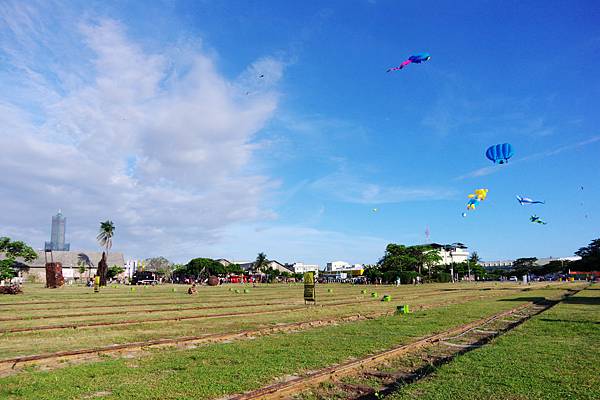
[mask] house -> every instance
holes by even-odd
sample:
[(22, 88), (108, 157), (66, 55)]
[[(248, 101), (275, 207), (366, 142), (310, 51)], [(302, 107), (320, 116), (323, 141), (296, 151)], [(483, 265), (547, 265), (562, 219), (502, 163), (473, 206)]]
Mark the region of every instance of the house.
[(441, 261), (436, 265), (448, 265), (454, 263), (459, 263), (466, 262), (469, 257), (469, 253), (466, 246), (462, 243), (444, 244), (432, 243), (423, 246), (428, 246), (438, 251), (441, 258)]
[[(102, 252), (81, 250), (83, 251), (59, 251), (45, 252), (38, 249), (36, 259), (30, 262), (25, 261), (21, 259), (17, 259), (18, 276), (28, 280), (43, 283), (46, 281), (46, 274), (45, 265), (47, 260), (61, 263), (63, 276), (66, 281), (71, 280), (86, 279), (96, 273), (97, 265), (102, 257)], [(109, 268), (116, 265), (124, 269), (125, 263), (123, 253), (115, 252), (109, 252), (107, 258), (107, 263)], [(86, 269), (83, 273), (79, 273), (80, 265)], [(0, 259), (5, 257), (1, 254)]]

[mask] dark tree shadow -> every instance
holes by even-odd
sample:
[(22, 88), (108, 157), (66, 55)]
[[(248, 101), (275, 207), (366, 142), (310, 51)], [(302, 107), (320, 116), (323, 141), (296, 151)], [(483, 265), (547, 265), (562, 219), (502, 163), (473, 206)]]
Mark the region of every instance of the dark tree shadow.
[(573, 297), (569, 297), (564, 300), (564, 303), (573, 304), (595, 305), (600, 305), (600, 297), (587, 297), (575, 296)]
[(585, 324), (600, 325), (600, 322), (594, 321), (576, 320), (556, 319), (544, 318), (540, 318), (541, 321), (548, 322), (572, 323), (583, 324)]

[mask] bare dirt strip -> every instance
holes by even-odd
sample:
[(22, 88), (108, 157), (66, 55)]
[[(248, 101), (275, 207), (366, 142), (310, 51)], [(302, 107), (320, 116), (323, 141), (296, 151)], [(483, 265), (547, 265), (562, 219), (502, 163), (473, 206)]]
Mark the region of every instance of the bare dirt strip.
[[(0, 322), (13, 321), (30, 321), (44, 319), (52, 319), (76, 317), (91, 317), (128, 314), (138, 314), (164, 312), (184, 311), (203, 310), (222, 309), (244, 307), (259, 307), (279, 305), (290, 305), (290, 301), (285, 302), (272, 302), (247, 304), (243, 303), (222, 305), (208, 305), (192, 307), (182, 307), (157, 309), (137, 310), (123, 310), (106, 312), (65, 314), (55, 315), (46, 315), (26, 317), (14, 317), (0, 318)], [(330, 304), (327, 302), (321, 302), (320, 305), (325, 305)], [(368, 300), (357, 300), (354, 302), (365, 302)], [(301, 302), (295, 302), (296, 304), (300, 305), (304, 304)], [(169, 305), (173, 303), (165, 303)]]
[[(199, 319), (209, 319), (229, 317), (247, 316), (252, 315), (277, 313), (293, 311), (304, 309), (308, 306), (301, 305), (274, 310), (268, 310), (236, 312), (215, 314), (209, 314), (173, 317), (145, 319), (139, 320), (128, 320), (109, 322), (101, 322), (74, 324), (48, 325), (32, 327), (9, 328), (0, 330), (0, 334), (8, 333), (27, 332), (32, 332), (63, 329), (78, 329), (113, 326), (119, 326), (150, 323), (188, 320)], [(331, 303), (321, 306), (326, 307), (352, 304), (356, 304), (356, 300), (344, 302)]]
[[(92, 317), (113, 315), (153, 313), (162, 312), (221, 309), (239, 307), (254, 307), (278, 305), (303, 304), (302, 301), (290, 302), (289, 296), (269, 299), (269, 302), (263, 303), (234, 303), (226, 305), (211, 305), (207, 301), (203, 306), (168, 308), (154, 308), (143, 310), (122, 310), (103, 312), (93, 312), (66, 314), (39, 315), (20, 317), (4, 317), (0, 318), (0, 322), (17, 321), (30, 321), (44, 319), (52, 319), (76, 317)], [(168, 302), (153, 303), (134, 305), (129, 304), (123, 305), (95, 306), (94, 309), (103, 308), (120, 308), (126, 306), (127, 308), (134, 307), (148, 307), (158, 305), (179, 305), (198, 304), (193, 302), (180, 303)], [(353, 298), (359, 301), (369, 301), (366, 294), (329, 297), (325, 300), (318, 303), (327, 305), (329, 301), (336, 300), (345, 300)], [(402, 296), (402, 301), (438, 296), (445, 292), (438, 290), (411, 295)], [(46, 311), (59, 310), (64, 311), (63, 308), (54, 309), (42, 308), (32, 308), (25, 311), (45, 310)], [(287, 300), (289, 301), (276, 302), (276, 300)], [(7, 311), (19, 311), (17, 310), (4, 310)]]

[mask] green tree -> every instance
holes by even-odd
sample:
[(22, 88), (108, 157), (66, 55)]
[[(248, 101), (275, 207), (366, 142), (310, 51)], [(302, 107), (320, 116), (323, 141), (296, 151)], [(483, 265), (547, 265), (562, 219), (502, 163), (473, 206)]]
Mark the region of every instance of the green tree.
[(253, 270), (256, 271), (254, 272), (259, 271), (263, 273), (269, 268), (267, 264), (268, 261), (265, 253), (259, 252), (253, 266)]
[(574, 253), (581, 257), (581, 260), (574, 261), (572, 267), (577, 270), (586, 271), (595, 271), (600, 270), (600, 238), (591, 241), (589, 245), (581, 248)]
[(107, 278), (110, 279), (114, 278), (115, 277), (124, 272), (124, 270), (123, 268), (116, 265), (111, 266), (113, 267), (108, 268), (107, 273)]
[(212, 275), (222, 275), (226, 274), (226, 268), (220, 263), (212, 259), (208, 258), (196, 258), (189, 261), (186, 265), (185, 270), (186, 274), (200, 278), (205, 278)]
[(295, 273), (291, 276), (293, 276), (295, 280), (300, 281), (302, 281), (304, 277), (305, 276), (301, 273)]
[(370, 283), (373, 283), (378, 282), (379, 279), (383, 277), (383, 273), (380, 268), (380, 265), (365, 265), (364, 271), (363, 275), (367, 278)]
[(439, 251), (428, 246), (425, 246), (422, 250), (422, 256), (420, 261), (428, 268), (428, 274), (430, 278), (432, 276), (433, 268), (441, 262), (442, 258)]
[(16, 262), (16, 258), (22, 258), (25, 262), (32, 261), (37, 257), (37, 253), (28, 245), (21, 241), (11, 241), (11, 239), (7, 237), (0, 237), (0, 253), (4, 253), (4, 259), (0, 261), (0, 280), (10, 279), (16, 275), (14, 268)]
[(536, 263), (538, 259), (535, 257), (530, 257), (528, 258), (519, 258), (513, 262), (513, 272), (518, 275), (527, 275), (533, 272), (537, 267)]
[(571, 266), (571, 262), (567, 260), (553, 260), (548, 263), (542, 266), (535, 270), (536, 275), (543, 275), (559, 273), (566, 273)]
[(471, 272), (474, 272), (474, 269), (478, 271), (480, 275), (474, 274), (477, 276), (482, 276), (481, 273), (482, 268), (478, 268), (480, 260), (479, 256), (478, 256), (477, 252), (473, 252), (467, 261), (468, 273), (468, 277), (470, 281), (471, 279)]
[(160, 256), (158, 257), (149, 258), (145, 260), (146, 270), (154, 272), (168, 279), (170, 278), (174, 269), (173, 264), (167, 258)]
[(386, 250), (383, 257), (379, 260), (378, 265), (381, 272), (383, 275), (387, 272), (394, 271), (398, 273), (411, 268), (419, 262), (416, 258), (417, 252), (414, 251), (414, 248), (408, 248), (405, 246), (391, 243), (386, 246)]

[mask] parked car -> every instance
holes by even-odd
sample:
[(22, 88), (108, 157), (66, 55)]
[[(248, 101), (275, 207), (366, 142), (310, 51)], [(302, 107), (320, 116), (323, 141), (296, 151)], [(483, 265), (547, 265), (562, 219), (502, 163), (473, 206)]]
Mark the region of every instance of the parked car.
[(516, 276), (511, 276), (509, 279), (509, 281), (513, 282), (517, 282), (518, 280)]
[(132, 285), (154, 285), (158, 283), (155, 273), (148, 271), (138, 271), (133, 274), (131, 282)]

